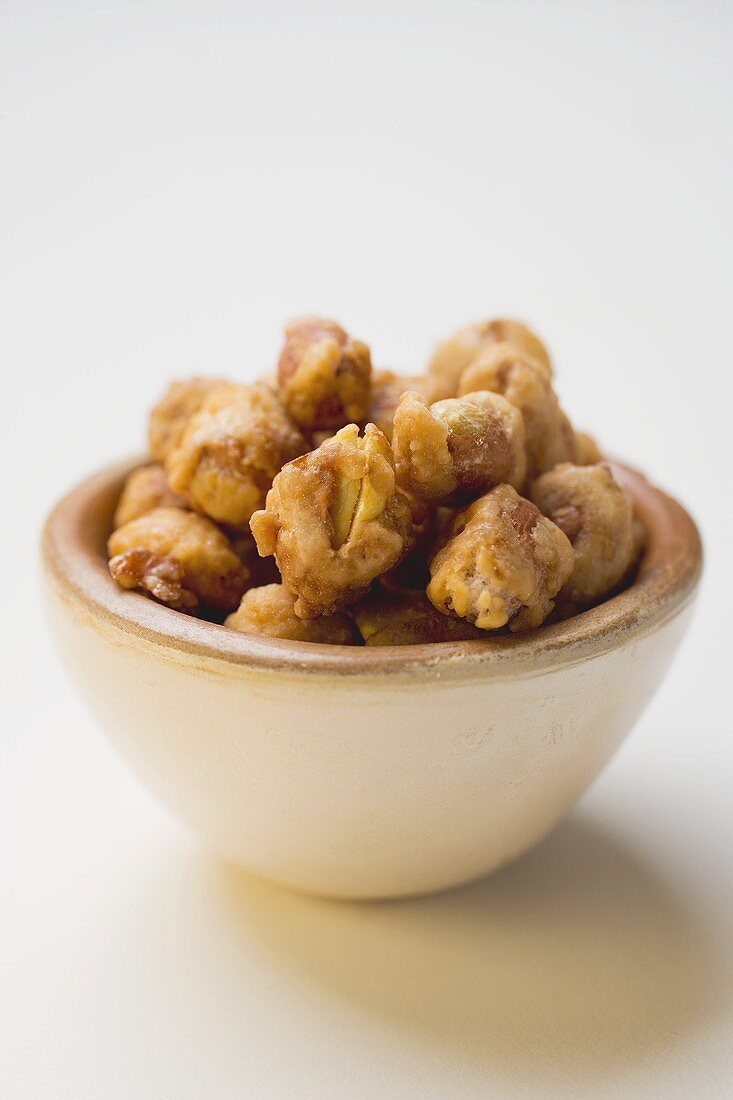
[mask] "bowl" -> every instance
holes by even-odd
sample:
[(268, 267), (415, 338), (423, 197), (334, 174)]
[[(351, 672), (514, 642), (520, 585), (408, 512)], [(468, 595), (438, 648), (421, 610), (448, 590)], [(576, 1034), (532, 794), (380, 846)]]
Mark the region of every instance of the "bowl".
[(590, 611), (522, 636), (388, 648), (336, 647), (243, 635), (184, 615), (117, 587), (106, 570), (105, 545), (121, 484), (136, 463), (125, 462), (94, 475), (66, 496), (48, 517), (43, 536), (43, 573), (49, 618), (60, 655), (85, 702), (117, 749), (158, 800), (222, 856), (249, 871), (302, 891), (345, 898), (386, 898), (434, 892), (476, 879), (514, 859), (544, 836), (574, 804), (624, 739), (661, 681), (687, 627), (703, 558), (694, 522), (679, 504), (630, 469), (616, 465), (613, 472), (631, 494), (648, 534), (648, 548), (630, 587)]

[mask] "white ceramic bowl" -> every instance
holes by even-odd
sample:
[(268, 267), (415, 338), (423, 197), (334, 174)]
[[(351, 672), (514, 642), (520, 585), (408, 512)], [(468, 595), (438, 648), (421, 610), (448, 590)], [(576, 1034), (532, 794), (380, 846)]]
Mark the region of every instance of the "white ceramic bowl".
[(649, 536), (649, 547), (634, 585), (605, 603), (570, 620), (519, 637), (396, 648), (331, 647), (245, 636), (183, 615), (116, 587), (107, 573), (104, 549), (115, 501), (130, 462), (95, 475), (68, 495), (48, 517), (43, 543), (48, 611), (58, 648), (70, 674), (100, 724), (140, 778), (168, 809), (226, 858), (255, 873), (300, 890), (348, 898), (396, 897), (440, 890), (480, 877), (515, 858), (551, 829), (597, 775), (645, 707), (663, 677), (687, 625), (701, 565), (701, 544), (692, 520), (679, 505), (630, 470), (615, 470), (632, 494)]

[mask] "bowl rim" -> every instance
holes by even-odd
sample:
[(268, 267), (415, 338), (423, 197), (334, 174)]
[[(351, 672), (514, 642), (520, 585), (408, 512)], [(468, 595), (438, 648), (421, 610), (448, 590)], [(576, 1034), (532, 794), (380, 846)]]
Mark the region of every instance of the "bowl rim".
[(109, 575), (104, 550), (114, 507), (124, 479), (133, 468), (151, 461), (140, 456), (110, 465), (85, 479), (62, 498), (51, 511), (43, 528), (41, 552), (45, 579), (67, 606), (80, 612), (98, 629), (115, 630), (131, 643), (146, 642), (164, 651), (168, 658), (190, 663), (192, 657), (232, 671), (268, 671), (281, 675), (436, 680), (533, 675), (588, 659), (657, 629), (683, 609), (693, 596), (702, 568), (702, 545), (695, 522), (677, 501), (649, 483), (642, 474), (620, 463), (611, 463), (615, 478), (631, 493), (649, 540), (634, 581), (624, 590), (604, 602), (569, 619), (541, 627), (526, 634), (469, 641), (429, 643), (396, 647), (334, 646), (240, 634), (225, 627), (176, 612), (138, 593), (121, 590)]

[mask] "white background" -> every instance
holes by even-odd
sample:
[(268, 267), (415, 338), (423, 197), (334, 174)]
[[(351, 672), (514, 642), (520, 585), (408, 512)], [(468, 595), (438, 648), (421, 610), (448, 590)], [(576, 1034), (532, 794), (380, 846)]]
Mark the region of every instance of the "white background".
[[(733, 8), (723, 3), (140, 3), (14, 3), (0, 2), (0, 363), (2, 367), (2, 651), (0, 991), (0, 1094), (7, 1100), (277, 1097), (729, 1097), (733, 1092), (733, 917), (730, 662), (731, 249)], [(140, 448), (146, 411), (168, 379), (200, 371), (246, 379), (272, 366), (284, 318), (311, 309), (332, 314), (370, 344), (378, 364), (419, 370), (436, 338), (474, 317), (507, 312), (528, 318), (552, 346), (563, 400), (576, 421), (686, 501), (702, 525), (708, 555), (706, 579), (695, 624), (667, 682), (631, 738), (568, 822), (527, 859), (484, 884), (437, 899), (391, 905), (343, 906), (290, 896), (218, 866), (158, 810), (117, 761), (67, 685), (47, 637), (37, 589), (36, 542), (43, 514), (60, 493), (93, 468)]]

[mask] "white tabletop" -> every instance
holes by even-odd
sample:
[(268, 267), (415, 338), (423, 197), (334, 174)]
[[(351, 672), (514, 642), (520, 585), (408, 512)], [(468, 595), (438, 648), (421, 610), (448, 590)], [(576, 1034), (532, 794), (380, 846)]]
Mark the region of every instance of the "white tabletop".
[[(0, 803), (3, 885), (0, 913), (0, 1095), (13, 1099), (449, 1097), (727, 1097), (733, 1093), (733, 947), (730, 501), (731, 7), (723, 4), (260, 4), (198, 3), (0, 5), (0, 360), (3, 370), (2, 696)], [(220, 866), (155, 806), (109, 749), (63, 676), (45, 629), (37, 590), (36, 539), (42, 516), (55, 497), (85, 472), (140, 447), (146, 410), (168, 378), (200, 372), (249, 378), (272, 365), (283, 319), (313, 309), (334, 315), (368, 341), (379, 364), (419, 370), (435, 338), (475, 316), (509, 312), (532, 321), (554, 350), (562, 399), (575, 420), (685, 500), (703, 525), (708, 554), (706, 581), (693, 627), (668, 679), (629, 740), (565, 824), (523, 861), (479, 885), (434, 899), (379, 905), (334, 904), (293, 896)]]

